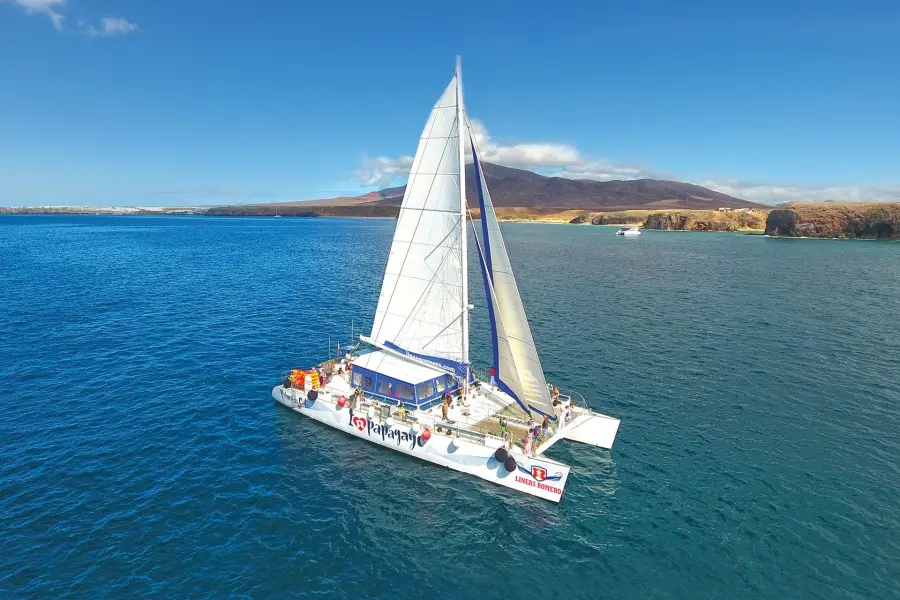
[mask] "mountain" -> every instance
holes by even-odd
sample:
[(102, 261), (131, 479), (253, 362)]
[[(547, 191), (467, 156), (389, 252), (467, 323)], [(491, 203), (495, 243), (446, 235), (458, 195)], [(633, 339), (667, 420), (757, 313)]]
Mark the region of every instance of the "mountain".
[[(567, 221), (576, 216), (566, 213), (576, 211), (603, 212), (628, 210), (697, 209), (716, 210), (721, 207), (736, 208), (770, 208), (695, 185), (672, 181), (648, 179), (603, 181), (580, 180), (540, 175), (530, 171), (512, 168), (490, 163), (482, 163), (486, 181), (500, 218), (522, 219), (554, 217)], [(358, 196), (273, 204), (261, 204), (213, 207), (206, 212), (211, 215), (272, 215), (277, 207), (281, 215), (310, 216), (371, 216), (388, 217), (397, 215), (406, 187), (401, 185)], [(470, 208), (477, 209), (477, 194), (474, 176), (474, 167), (470, 163), (467, 167), (466, 185)]]
[[(635, 209), (716, 209), (720, 207), (739, 208), (763, 208), (763, 205), (743, 200), (696, 185), (672, 181), (648, 179), (603, 181), (581, 180), (539, 175), (533, 172), (489, 163), (481, 163), (494, 206), (502, 207), (521, 207), (545, 209), (574, 209), (598, 211), (613, 211)], [(406, 186), (382, 189), (376, 202), (382, 205), (399, 206)], [(470, 163), (467, 167), (467, 196), (472, 204), (477, 196), (474, 177), (474, 167)]]

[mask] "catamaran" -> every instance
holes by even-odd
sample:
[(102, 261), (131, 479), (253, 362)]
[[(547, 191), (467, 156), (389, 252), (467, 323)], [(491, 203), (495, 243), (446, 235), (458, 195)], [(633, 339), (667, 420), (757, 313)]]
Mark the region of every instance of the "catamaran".
[[(477, 144), (465, 112), (460, 64), (458, 58), (455, 74), (433, 108), (421, 136), (398, 217), (370, 335), (361, 335), (349, 352), (307, 371), (296, 370), (271, 392), (275, 400), (294, 411), (360, 439), (503, 486), (559, 503), (572, 467), (544, 455), (559, 440), (571, 440), (606, 449), (611, 448), (621, 421), (593, 411), (579, 394), (562, 393), (546, 381), (481, 166)], [(469, 361), (469, 315), (467, 222), (471, 224), (487, 302), (493, 360), (488, 381), (478, 379)], [(466, 206), (466, 138), (471, 149), (480, 216), (480, 236)]]

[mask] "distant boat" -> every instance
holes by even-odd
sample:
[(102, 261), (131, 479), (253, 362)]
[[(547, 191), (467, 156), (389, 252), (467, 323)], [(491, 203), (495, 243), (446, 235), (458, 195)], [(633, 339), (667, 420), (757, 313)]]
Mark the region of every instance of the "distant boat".
[[(433, 108), (418, 144), (395, 228), (370, 336), (362, 336), (346, 355), (321, 363), (316, 369), (291, 371), (291, 376), (272, 389), (273, 399), (294, 411), (360, 439), (519, 491), (559, 503), (570, 472), (570, 466), (545, 456), (545, 451), (563, 438), (602, 448), (611, 448), (621, 421), (592, 411), (579, 394), (563, 394), (546, 382), (481, 165), (476, 142), (464, 109), (459, 62), (456, 73)], [(479, 237), (474, 220), (469, 219), (485, 291), (493, 358), (489, 382), (476, 378), (469, 361), (469, 318), (467, 216), (465, 157), (467, 140), (471, 145), (475, 181), (481, 216)], [(370, 269), (365, 256), (353, 257), (357, 269)]]
[(275, 209), (275, 213), (274, 217), (277, 218), (281, 218), (282, 216), (278, 214), (278, 208), (276, 205)]
[(637, 227), (621, 227), (616, 233), (616, 235), (627, 236), (637, 236), (641, 235), (641, 230)]

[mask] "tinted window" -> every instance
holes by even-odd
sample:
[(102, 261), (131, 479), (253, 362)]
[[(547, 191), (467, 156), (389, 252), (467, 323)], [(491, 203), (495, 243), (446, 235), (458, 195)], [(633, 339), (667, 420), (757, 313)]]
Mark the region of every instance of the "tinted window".
[(405, 400), (413, 400), (413, 387), (405, 384), (397, 384), (396, 389), (396, 397)]
[(362, 379), (362, 375), (360, 373), (356, 373), (353, 377), (353, 386), (355, 387), (359, 387), (361, 383)]
[(440, 378), (436, 380), (435, 380), (437, 392), (442, 392), (446, 389), (445, 380), (444, 378)]
[(432, 396), (435, 394), (433, 383), (430, 381), (418, 385), (416, 389), (419, 398), (422, 399)]
[(367, 390), (372, 390), (374, 386), (373, 380), (371, 377), (367, 376), (363, 378), (363, 380), (362, 387)]
[(393, 395), (393, 387), (390, 381), (384, 380), (379, 380), (378, 389), (378, 393), (387, 396)]

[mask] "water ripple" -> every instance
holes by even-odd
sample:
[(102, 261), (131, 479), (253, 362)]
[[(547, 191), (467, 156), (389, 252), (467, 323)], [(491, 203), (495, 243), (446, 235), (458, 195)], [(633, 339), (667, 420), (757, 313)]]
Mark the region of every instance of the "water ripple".
[[(900, 308), (900, 264), (897, 244), (772, 240), (749, 236), (648, 232), (638, 240), (621, 240), (607, 227), (503, 225), (545, 368), (553, 381), (582, 392), (595, 407), (624, 419), (612, 453), (573, 444), (557, 446), (552, 455), (574, 466), (563, 503), (555, 505), (350, 440), (271, 403), (269, 389), (285, 370), (317, 361), (329, 345), (369, 324), (394, 220), (0, 217), (0, 533), (0, 597), (280, 597), (843, 598), (898, 598), (900, 430), (900, 339), (893, 324)], [(489, 360), (482, 289), (473, 285), (473, 355), (481, 366)]]

